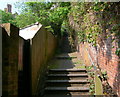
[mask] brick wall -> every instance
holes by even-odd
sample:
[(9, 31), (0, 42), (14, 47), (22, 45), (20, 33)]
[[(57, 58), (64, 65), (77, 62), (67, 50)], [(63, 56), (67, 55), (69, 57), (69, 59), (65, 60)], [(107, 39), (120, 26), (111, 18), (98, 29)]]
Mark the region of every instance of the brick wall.
[[(102, 70), (108, 71), (107, 72), (108, 78), (108, 82), (115, 92), (119, 95), (120, 95), (120, 59), (115, 53), (116, 49), (118, 46), (118, 42), (116, 41), (112, 43), (110, 38), (109, 38), (105, 40), (104, 41), (104, 45), (102, 46), (97, 46), (97, 48), (93, 47), (91, 44), (85, 43), (83, 44), (82, 42), (80, 45), (80, 53), (82, 56), (87, 66), (88, 65), (92, 65), (94, 62), (94, 64), (99, 66), (101, 69)], [(115, 47), (116, 48), (112, 48), (113, 44)], [(91, 60), (90, 58), (91, 56)]]
[[(80, 38), (80, 41), (81, 42), (85, 41), (79, 45), (80, 49), (80, 53), (83, 58), (86, 65), (90, 65), (94, 64), (99, 66), (102, 70), (106, 70), (107, 72), (108, 77), (108, 81), (110, 85), (116, 93), (120, 96), (120, 59), (115, 53), (116, 49), (119, 48), (120, 48), (120, 38), (118, 33), (120, 32), (119, 26), (120, 22), (120, 10), (119, 12), (120, 7), (118, 3), (109, 3), (109, 8), (107, 7), (103, 10), (105, 11), (96, 11), (91, 8), (92, 7), (95, 5), (91, 3), (84, 3), (84, 6), (82, 6), (76, 3), (71, 3), (71, 8), (76, 9), (76, 11), (71, 12), (69, 15), (69, 22), (70, 28), (71, 28), (77, 32)], [(81, 7), (86, 9), (86, 10), (83, 16), (83, 14), (77, 15), (80, 13), (79, 11)], [(97, 43), (97, 46), (95, 47), (92, 46), (92, 42), (94, 46), (94, 41), (96, 46)], [(98, 35), (94, 36), (95, 33), (98, 33)], [(99, 26), (98, 28), (96, 27), (95, 26), (95, 25)], [(82, 31), (82, 34), (86, 34), (85, 35), (81, 35), (81, 33)], [(115, 27), (116, 25), (116, 29), (112, 29)], [(100, 4), (101, 6), (103, 5), (101, 4)], [(93, 28), (94, 30), (91, 29)], [(83, 40), (81, 40), (82, 39), (83, 37)], [(86, 42), (88, 41), (89, 43)], [(90, 35), (91, 33), (91, 37)], [(96, 29), (98, 30), (95, 30)], [(114, 30), (116, 31), (113, 31)], [(78, 39), (79, 41), (79, 38)], [(116, 41), (113, 41), (114, 40)]]
[[(108, 77), (108, 81), (110, 85), (117, 94), (120, 95), (120, 61), (119, 57), (115, 54), (115, 52), (118, 46), (118, 42), (117, 41), (112, 43), (110, 38), (109, 37), (106, 41), (105, 39), (105, 43), (103, 47), (99, 47), (98, 52), (98, 63), (101, 69), (106, 70), (107, 72)], [(112, 46), (115, 46), (115, 48), (112, 48)]]
[(7, 95), (15, 96), (13, 95), (18, 95), (18, 35), (19, 29), (11, 24), (9, 23), (5, 23), (7, 24), (3, 24), (2, 27), (2, 91), (3, 95), (6, 95), (6, 97), (7, 97)]

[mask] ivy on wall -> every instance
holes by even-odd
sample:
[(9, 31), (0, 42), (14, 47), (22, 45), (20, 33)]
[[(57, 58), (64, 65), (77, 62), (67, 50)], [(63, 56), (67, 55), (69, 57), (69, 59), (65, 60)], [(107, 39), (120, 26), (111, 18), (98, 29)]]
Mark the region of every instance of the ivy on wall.
[[(79, 3), (71, 3), (71, 10), (69, 14), (69, 15), (73, 16), (74, 21), (78, 26), (79, 24), (79, 29), (75, 28), (73, 29), (78, 29), (75, 31), (77, 31), (79, 42), (87, 42), (93, 45), (94, 46), (101, 45), (99, 46), (103, 45), (105, 39), (109, 39), (107, 38), (112, 37), (112, 42), (116, 42), (120, 41), (120, 19), (120, 13), (119, 8), (120, 10), (120, 5), (119, 3), (111, 2), (97, 2), (89, 3), (85, 2), (81, 2)], [(115, 53), (119, 56), (120, 56), (120, 47), (118, 44), (118, 46)]]

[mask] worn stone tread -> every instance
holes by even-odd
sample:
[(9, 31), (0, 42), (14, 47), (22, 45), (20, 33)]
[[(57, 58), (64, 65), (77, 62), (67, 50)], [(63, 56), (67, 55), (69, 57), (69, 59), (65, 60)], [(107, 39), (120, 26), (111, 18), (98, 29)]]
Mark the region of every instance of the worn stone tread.
[(54, 95), (52, 94), (53, 95), (47, 94), (49, 95), (45, 95), (42, 97), (90, 97), (90, 95), (59, 95), (61, 94), (57, 95), (59, 94)]
[(58, 90), (63, 91), (89, 91), (89, 87), (46, 87), (45, 90), (57, 90), (60, 91)]
[(66, 76), (73, 77), (79, 77), (88, 76), (86, 72), (85, 74), (50, 74), (47, 76), (63, 76), (61, 77), (65, 76), (68, 77)]
[[(62, 95), (58, 94), (60, 95), (57, 94), (53, 95), (55, 94), (50, 95), (50, 94), (42, 96), (45, 97), (90, 97), (90, 95), (85, 94), (87, 95), (68, 95), (66, 94), (67, 95)], [(91, 95), (91, 97), (92, 97), (92, 96)], [(94, 96), (93, 95), (93, 97), (94, 97)], [(102, 96), (101, 95), (101, 97), (102, 97)]]
[(54, 58), (61, 59), (70, 59), (77, 58), (77, 56), (57, 56)]
[(45, 82), (56, 83), (88, 83), (88, 81), (86, 80), (48, 80)]
[(80, 72), (78, 71), (86, 71), (86, 69), (51, 69), (48, 71), (57, 71), (55, 72), (60, 71), (64, 71), (73, 72), (71, 71), (75, 72), (74, 71)]

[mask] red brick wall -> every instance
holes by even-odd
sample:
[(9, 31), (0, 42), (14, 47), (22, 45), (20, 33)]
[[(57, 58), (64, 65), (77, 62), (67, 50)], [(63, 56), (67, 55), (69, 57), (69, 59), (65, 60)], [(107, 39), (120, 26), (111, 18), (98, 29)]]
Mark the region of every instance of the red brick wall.
[[(71, 12), (69, 15), (69, 22), (70, 28), (71, 28), (79, 35), (78, 40), (82, 41), (83, 37), (84, 37), (84, 41), (87, 41), (92, 42), (92, 38), (93, 38), (97, 44), (97, 46), (96, 48), (92, 46), (92, 43), (91, 44), (85, 43), (83, 44), (82, 42), (80, 45), (80, 52), (83, 58), (86, 65), (92, 65), (93, 63), (99, 65), (100, 68), (106, 70), (108, 75), (108, 81), (109, 83), (113, 88), (120, 97), (120, 64), (119, 60), (120, 61), (117, 55), (115, 55), (115, 52), (117, 48), (120, 48), (120, 37), (118, 33), (120, 32), (119, 26), (120, 22), (120, 10), (119, 12), (120, 7), (118, 3), (106, 3), (110, 6), (104, 9), (104, 11), (97, 11), (93, 10), (90, 6), (93, 6), (92, 3), (88, 4), (88, 3), (83, 6), (81, 6), (87, 10), (84, 14), (85, 15), (78, 15), (76, 18), (76, 16), (79, 12), (79, 5), (76, 3), (71, 3), (71, 7), (76, 9), (76, 12)], [(89, 37), (90, 33), (92, 35)], [(115, 39), (117, 41), (112, 41)], [(98, 35), (94, 35), (97, 34), (98, 32)], [(101, 6), (103, 5), (101, 4), (100, 4)], [(77, 5), (78, 9), (76, 7)], [(94, 30), (91, 29), (94, 28)], [(97, 26), (99, 27), (94, 27)], [(86, 35), (81, 35), (84, 34)], [(91, 41), (89, 41), (90, 39)], [(113, 47), (114, 45), (114, 49)], [(115, 27), (117, 28), (114, 28)]]
[[(92, 65), (92, 61), (95, 65), (99, 64), (98, 65), (102, 70), (106, 70), (107, 72), (108, 78), (108, 82), (115, 92), (119, 95), (120, 95), (120, 61), (119, 57), (115, 54), (116, 49), (118, 46), (118, 42), (114, 42), (112, 43), (110, 38), (109, 38), (105, 40), (104, 41), (104, 45), (102, 46), (97, 46), (97, 48), (96, 48), (91, 45), (87, 43), (83, 43), (85, 44), (81, 43), (80, 46), (80, 52), (87, 65)], [(92, 60), (91, 62), (90, 60), (90, 56)], [(112, 46), (115, 46), (113, 49)]]
[[(120, 67), (119, 58), (115, 53), (117, 46), (118, 48), (117, 42), (111, 43), (111, 40), (107, 39), (109, 40), (106, 40), (106, 44), (102, 47), (99, 48), (98, 53), (98, 63), (101, 69), (106, 70), (107, 72), (108, 77), (108, 81), (110, 85), (117, 94), (120, 95)], [(112, 47), (114, 44), (115, 48), (112, 48)]]

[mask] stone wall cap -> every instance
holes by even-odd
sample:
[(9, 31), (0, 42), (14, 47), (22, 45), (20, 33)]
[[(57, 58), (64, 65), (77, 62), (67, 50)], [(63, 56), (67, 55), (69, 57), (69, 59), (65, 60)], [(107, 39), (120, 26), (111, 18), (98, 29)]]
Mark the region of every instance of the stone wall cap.
[(9, 36), (10, 36), (10, 23), (2, 23), (4, 24), (0, 24), (0, 27), (4, 28)]
[(42, 26), (43, 25), (37, 22), (35, 24), (29, 25), (28, 26), (21, 29), (20, 28), (19, 36), (26, 40), (31, 39), (33, 38), (38, 31)]

